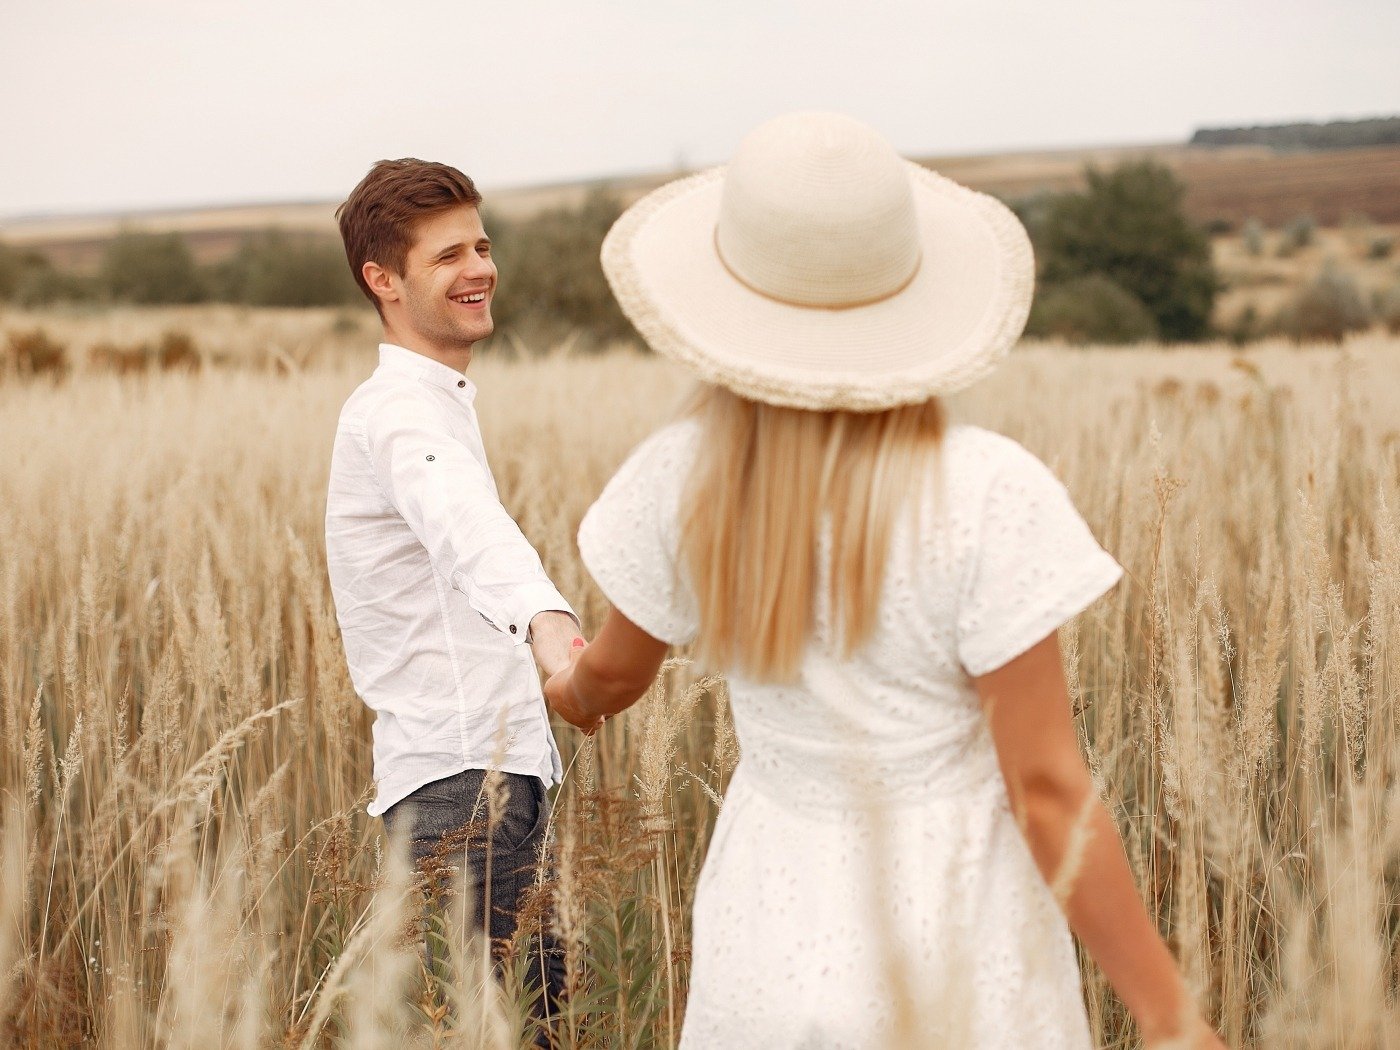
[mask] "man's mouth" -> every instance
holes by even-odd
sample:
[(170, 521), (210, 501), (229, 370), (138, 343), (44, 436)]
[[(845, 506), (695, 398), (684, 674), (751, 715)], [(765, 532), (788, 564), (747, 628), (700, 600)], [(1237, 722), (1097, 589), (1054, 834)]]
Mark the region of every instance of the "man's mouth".
[(487, 292), (484, 290), (456, 296), (449, 296), (450, 300), (461, 305), (469, 307), (479, 307), (485, 304), (487, 297)]

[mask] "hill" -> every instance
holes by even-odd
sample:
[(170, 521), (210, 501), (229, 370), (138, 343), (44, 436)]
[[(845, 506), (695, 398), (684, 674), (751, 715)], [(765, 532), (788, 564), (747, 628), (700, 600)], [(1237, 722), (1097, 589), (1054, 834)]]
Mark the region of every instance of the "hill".
[[(1400, 145), (1316, 152), (1284, 151), (1268, 145), (1142, 144), (1138, 145), (929, 157), (920, 162), (964, 183), (1007, 200), (1080, 187), (1085, 165), (1111, 166), (1125, 160), (1152, 157), (1172, 167), (1187, 185), (1187, 210), (1198, 221), (1222, 228), (1236, 228), (1248, 217), (1274, 227), (1306, 213), (1323, 226), (1337, 226), (1350, 216), (1363, 215), (1378, 223), (1400, 223)], [(124, 225), (185, 234), (197, 258), (204, 263), (228, 256), (248, 233), (272, 227), (335, 234), (334, 201), (255, 204), (121, 214), (47, 217), (0, 222), (0, 241), (45, 252), (58, 265), (84, 269), (95, 265), (106, 242)], [(487, 222), (494, 216), (509, 220), (527, 218), (546, 209), (577, 206), (592, 190), (606, 186), (628, 203), (678, 173), (660, 173), (518, 188), (485, 188)]]
[(1281, 150), (1328, 150), (1400, 145), (1400, 117), (1393, 116), (1326, 122), (1309, 122), (1229, 128), (1208, 128), (1196, 130), (1190, 144), (1211, 146), (1248, 144), (1262, 145)]

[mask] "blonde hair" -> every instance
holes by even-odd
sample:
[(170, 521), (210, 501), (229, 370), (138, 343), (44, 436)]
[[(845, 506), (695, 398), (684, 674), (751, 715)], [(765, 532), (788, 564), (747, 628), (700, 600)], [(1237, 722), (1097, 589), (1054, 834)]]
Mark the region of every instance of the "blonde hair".
[(840, 653), (847, 657), (868, 638), (874, 626), (892, 529), (902, 506), (925, 491), (928, 472), (936, 469), (947, 418), (938, 399), (873, 413), (790, 409), (749, 400), (718, 386), (705, 386), (691, 408), (702, 424), (698, 451), (681, 506), (681, 553), (696, 595), (701, 626), (698, 655), (720, 668), (735, 668), (755, 680), (789, 681), (794, 678), (815, 617), (818, 552), (824, 527), (830, 529), (829, 606)]

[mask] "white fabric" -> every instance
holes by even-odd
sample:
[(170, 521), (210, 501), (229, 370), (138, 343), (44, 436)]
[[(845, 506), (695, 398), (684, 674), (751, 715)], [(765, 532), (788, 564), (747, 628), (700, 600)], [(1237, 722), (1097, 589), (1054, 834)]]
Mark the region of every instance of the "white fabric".
[(574, 613), (544, 573), (539, 557), (500, 502), (484, 449), (474, 408), (475, 386), (455, 369), (403, 347), (381, 343), (379, 368), (347, 399), (340, 416), (333, 449), (326, 517), (326, 561), (351, 678), (360, 697), (374, 710), (374, 775), (378, 793), (367, 810), (376, 816), (423, 784), (469, 769), (496, 768), (556, 783), (563, 773), (527, 636), (532, 617), (546, 609)]
[[(684, 1048), (878, 1047), (890, 1044), (900, 976), (930, 1046), (1085, 1048), (1090, 1039), (1070, 933), (1012, 817), (989, 732), (971, 678), (1014, 659), (1117, 582), (1123, 570), (1097, 543), (1063, 487), (1040, 461), (1011, 439), (972, 426), (953, 426), (944, 441), (942, 497), (931, 477), (928, 491), (942, 512), (908, 513), (896, 528), (874, 636), (848, 661), (833, 656), (829, 610), (820, 607), (798, 682), (785, 687), (729, 677), (730, 697), (743, 755), (723, 805), (696, 891), (691, 991), (681, 1043)], [(623, 614), (660, 640), (685, 643), (697, 632), (696, 605), (677, 560), (677, 509), (700, 429), (685, 420), (657, 432), (635, 451), (585, 517), (578, 538), (584, 561), (601, 588)]]

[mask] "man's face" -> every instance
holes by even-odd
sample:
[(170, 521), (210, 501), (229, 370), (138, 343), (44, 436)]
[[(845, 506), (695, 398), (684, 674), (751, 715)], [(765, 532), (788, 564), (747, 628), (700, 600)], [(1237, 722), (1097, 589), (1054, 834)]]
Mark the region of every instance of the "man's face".
[(406, 257), (400, 283), (406, 322), (413, 332), (443, 349), (462, 349), (490, 336), (495, 328), (490, 309), (497, 281), (497, 270), (491, 255), (491, 246), (476, 207), (465, 205), (426, 218), (417, 225), (415, 240)]

